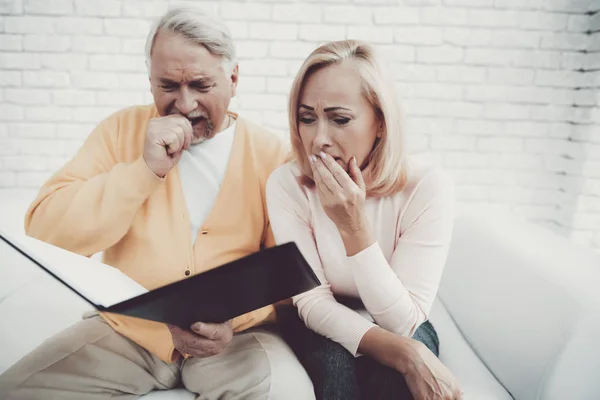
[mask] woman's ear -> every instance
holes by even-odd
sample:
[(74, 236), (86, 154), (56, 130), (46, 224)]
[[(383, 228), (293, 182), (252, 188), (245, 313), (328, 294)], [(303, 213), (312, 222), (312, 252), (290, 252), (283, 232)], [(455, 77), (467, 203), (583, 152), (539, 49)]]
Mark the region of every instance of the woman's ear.
[(377, 109), (376, 112), (378, 123), (376, 138), (381, 138), (385, 129), (385, 120), (381, 111), (382, 110)]
[(376, 136), (377, 138), (381, 138), (383, 134), (385, 128), (385, 124), (381, 119), (378, 126), (378, 128)]

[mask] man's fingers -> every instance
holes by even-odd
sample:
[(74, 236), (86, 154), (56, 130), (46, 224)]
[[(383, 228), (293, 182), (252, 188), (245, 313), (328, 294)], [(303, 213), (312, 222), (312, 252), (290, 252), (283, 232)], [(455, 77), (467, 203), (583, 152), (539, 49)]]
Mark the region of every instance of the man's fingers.
[(201, 322), (195, 322), (191, 327), (192, 331), (199, 335), (201, 335), (205, 337), (213, 340), (217, 338), (218, 336), (218, 331), (214, 324), (203, 323)]
[[(169, 129), (168, 133), (163, 140), (166, 148), (169, 155), (173, 155), (179, 153), (182, 149), (186, 149), (186, 141), (188, 141), (187, 136), (181, 126), (177, 125), (178, 126), (173, 126)], [(192, 138), (189, 138), (190, 143)]]
[(196, 334), (190, 331), (182, 329), (176, 326), (168, 325), (168, 327), (171, 333), (175, 347), (184, 354), (187, 354), (198, 357), (206, 357), (214, 355), (218, 353), (222, 350), (223, 346), (222, 342), (215, 341)]
[(182, 329), (176, 326), (169, 325), (169, 329), (173, 337), (178, 341), (186, 345), (187, 346), (191, 346), (196, 343), (197, 339), (207, 340), (202, 338), (190, 331)]
[(193, 137), (194, 136), (190, 134), (186, 134), (184, 138), (184, 143), (183, 148), (184, 150), (188, 150), (191, 144), (191, 142)]
[(179, 126), (182, 128), (184, 135), (193, 135), (193, 128), (191, 122), (185, 117), (179, 114), (178, 114), (170, 116), (170, 117), (174, 117), (173, 119), (177, 124)]
[(173, 337), (180, 341), (187, 343), (191, 343), (197, 336), (192, 333), (192, 332), (182, 329), (180, 327), (172, 325), (168, 325), (168, 327)]
[(187, 149), (193, 137), (193, 128), (191, 122), (187, 118), (182, 115), (178, 114), (174, 114), (166, 117), (180, 128), (183, 134), (182, 143), (184, 143), (183, 148)]
[(186, 140), (189, 140), (190, 143), (193, 137), (193, 128), (191, 123), (188, 119), (184, 119), (181, 124), (183, 129), (183, 133)]
[(212, 356), (218, 354), (222, 348), (219, 346), (217, 346), (216, 342), (211, 341), (207, 339), (198, 338), (195, 342), (189, 343), (185, 342), (181, 342), (177, 349), (184, 354), (202, 358)]
[(226, 323), (222, 323), (218, 324), (214, 323), (210, 323), (196, 322), (191, 327), (192, 331), (199, 335), (201, 335), (208, 339), (213, 340), (225, 340), (231, 329), (230, 324)]
[(174, 131), (167, 136), (163, 139), (164, 146), (166, 147), (167, 153), (167, 154), (171, 155), (175, 154), (180, 151), (182, 146), (183, 142), (181, 142), (178, 136)]

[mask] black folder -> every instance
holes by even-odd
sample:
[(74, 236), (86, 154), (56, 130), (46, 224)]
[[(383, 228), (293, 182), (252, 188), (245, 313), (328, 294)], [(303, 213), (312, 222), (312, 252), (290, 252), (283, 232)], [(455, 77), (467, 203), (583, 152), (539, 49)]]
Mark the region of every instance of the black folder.
[(153, 290), (140, 295), (107, 307), (95, 303), (44, 266), (44, 262), (15, 241), (0, 233), (0, 238), (49, 274), (69, 288), (99, 311), (114, 313), (176, 325), (187, 330), (193, 322), (211, 322), (220, 323), (246, 313), (283, 300), (310, 290), (320, 285), (320, 281), (295, 244), (291, 242), (260, 251), (210, 270)]

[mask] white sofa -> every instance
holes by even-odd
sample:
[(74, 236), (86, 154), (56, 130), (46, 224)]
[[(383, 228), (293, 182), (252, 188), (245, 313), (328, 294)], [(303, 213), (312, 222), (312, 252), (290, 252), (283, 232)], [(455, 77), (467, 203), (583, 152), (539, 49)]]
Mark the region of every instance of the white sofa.
[[(467, 400), (596, 400), (600, 397), (600, 258), (591, 252), (576, 248), (565, 239), (541, 228), (508, 216), (464, 215), (457, 218), (451, 250), (438, 297), (431, 314), (431, 319), (440, 336), (442, 361), (453, 371), (461, 382)], [(88, 305), (33, 266), (15, 264), (5, 255), (0, 255), (0, 373), (52, 334), (77, 321)], [(22, 215), (31, 198), (26, 196), (12, 203), (0, 194), (1, 204), (0, 228), (13, 232), (22, 232)], [(193, 399), (194, 395), (182, 389), (165, 392), (152, 392), (143, 399)]]

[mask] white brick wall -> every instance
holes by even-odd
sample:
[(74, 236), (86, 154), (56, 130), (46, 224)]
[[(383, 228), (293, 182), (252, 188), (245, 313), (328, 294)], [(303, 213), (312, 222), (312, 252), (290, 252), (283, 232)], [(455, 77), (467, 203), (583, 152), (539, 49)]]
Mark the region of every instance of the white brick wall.
[(460, 207), (511, 210), (565, 234), (578, 244), (600, 249), (600, 85), (600, 19), (598, 0), (425, 0), (387, 1), (345, 0), (277, 1), (57, 0), (0, 0), (0, 189), (36, 188), (73, 154), (97, 122), (123, 106), (151, 101), (144, 62), (143, 46), (150, 22), (173, 4), (193, 3), (224, 18), (237, 41), (241, 75), (239, 91), (234, 107), (243, 114), (285, 136), (287, 93), (301, 61), (321, 42), (346, 38), (367, 39), (377, 44), (387, 56), (405, 107), (411, 153), (443, 165), (455, 176)]

